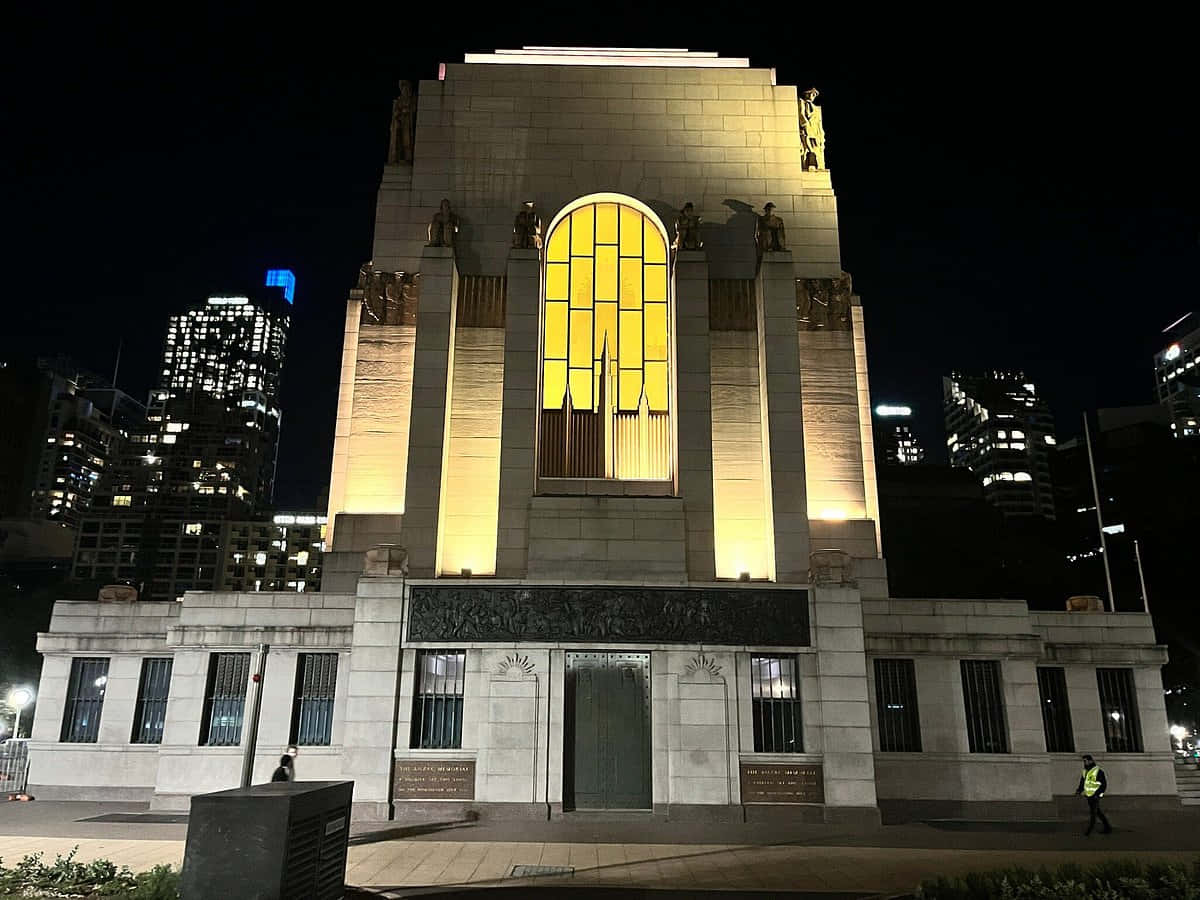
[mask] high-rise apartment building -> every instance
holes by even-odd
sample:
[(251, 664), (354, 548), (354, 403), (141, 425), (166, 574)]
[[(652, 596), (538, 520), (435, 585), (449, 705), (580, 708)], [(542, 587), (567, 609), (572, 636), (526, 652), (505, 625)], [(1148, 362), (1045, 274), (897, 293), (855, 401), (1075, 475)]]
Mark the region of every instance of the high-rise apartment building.
[(955, 373), (943, 378), (943, 404), (947, 445), (951, 466), (969, 468), (980, 478), (987, 499), (1009, 517), (1037, 516), (1052, 520), (1056, 516), (1050, 469), (1050, 450), (1056, 444), (1052, 414), (1032, 382), (1021, 372), (992, 371), (976, 375)]
[(1170, 342), (1154, 355), (1156, 400), (1169, 410), (1172, 432), (1176, 438), (1200, 436), (1200, 353), (1200, 327), (1185, 330), (1188, 326), (1197, 324), (1190, 313), (1163, 330)]
[(221, 568), (217, 589), (230, 591), (313, 592), (320, 591), (327, 518), (325, 514), (280, 512), (267, 519), (225, 523), (221, 533)]
[(169, 320), (158, 384), (151, 392), (145, 427), (135, 431), (97, 492), (95, 516), (82, 525), (75, 561), (75, 577), (135, 581), (151, 598), (170, 599), (189, 589), (213, 589), (220, 572), (221, 531), (227, 522), (251, 520), (264, 514), (272, 501), (281, 416), (279, 395), (290, 317), (291, 283), (270, 284), (273, 273), (268, 273), (268, 286), (254, 294), (216, 295)]
[(875, 407), (873, 421), (874, 443), (876, 457), (882, 465), (892, 466), (899, 465), (915, 465), (925, 462), (925, 451), (912, 429), (914, 412), (911, 406), (899, 404), (880, 404)]

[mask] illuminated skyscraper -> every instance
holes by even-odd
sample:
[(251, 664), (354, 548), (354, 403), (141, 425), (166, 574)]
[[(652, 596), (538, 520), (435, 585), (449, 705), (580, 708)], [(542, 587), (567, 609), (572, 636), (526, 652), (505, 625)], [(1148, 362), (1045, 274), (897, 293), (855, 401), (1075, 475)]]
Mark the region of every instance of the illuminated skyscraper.
[(1197, 322), (1190, 313), (1163, 330), (1170, 342), (1154, 355), (1156, 400), (1169, 409), (1172, 434), (1179, 438), (1200, 436), (1200, 326), (1188, 331), (1184, 330), (1189, 324), (1195, 326)]
[(922, 464), (925, 460), (925, 451), (912, 430), (913, 418), (913, 411), (910, 406), (897, 404), (879, 404), (874, 409), (873, 426), (876, 457), (880, 464), (889, 466)]
[(982, 481), (986, 498), (1007, 516), (1038, 516), (1051, 520), (1055, 518), (1055, 507), (1050, 471), (1049, 452), (1056, 442), (1050, 410), (1031, 382), (1020, 372), (993, 371), (977, 375), (952, 374), (943, 378), (944, 415), (949, 457), (952, 466), (971, 469)]

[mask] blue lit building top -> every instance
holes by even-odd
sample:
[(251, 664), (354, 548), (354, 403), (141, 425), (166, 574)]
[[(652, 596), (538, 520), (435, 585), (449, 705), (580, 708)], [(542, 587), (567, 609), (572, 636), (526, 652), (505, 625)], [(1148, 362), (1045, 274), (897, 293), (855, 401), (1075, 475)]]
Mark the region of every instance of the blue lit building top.
[(295, 275), (290, 269), (269, 269), (266, 274), (265, 286), (274, 287), (278, 286), (283, 288), (285, 297), (289, 304), (293, 302), (295, 283)]

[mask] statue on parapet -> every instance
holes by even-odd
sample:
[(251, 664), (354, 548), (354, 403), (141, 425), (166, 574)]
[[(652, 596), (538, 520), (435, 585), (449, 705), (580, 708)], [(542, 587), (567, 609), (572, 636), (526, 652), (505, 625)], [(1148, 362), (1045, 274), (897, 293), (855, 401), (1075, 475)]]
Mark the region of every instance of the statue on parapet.
[(398, 164), (402, 162), (413, 162), (414, 97), (410, 81), (399, 81), (399, 95), (393, 102), (389, 139), (388, 164)]
[(517, 214), (513, 228), (512, 245), (513, 249), (542, 249), (542, 222), (536, 210), (534, 201), (525, 201), (522, 208)]
[(455, 248), (457, 233), (459, 229), (459, 219), (453, 212), (448, 199), (443, 199), (428, 228), (428, 241), (427, 246)]
[(780, 217), (774, 214), (775, 205), (769, 201), (764, 207), (764, 213), (757, 218), (755, 238), (759, 256), (765, 253), (783, 251), (787, 250), (785, 228), (783, 221)]
[(675, 220), (675, 237), (672, 247), (676, 250), (702, 250), (703, 242), (700, 237), (700, 217), (694, 213), (693, 203), (687, 201)]
[(820, 92), (814, 87), (803, 92), (799, 105), (800, 132), (802, 147), (804, 168), (810, 171), (826, 169), (825, 154), (825, 137), (822, 118), (822, 109), (814, 103)]

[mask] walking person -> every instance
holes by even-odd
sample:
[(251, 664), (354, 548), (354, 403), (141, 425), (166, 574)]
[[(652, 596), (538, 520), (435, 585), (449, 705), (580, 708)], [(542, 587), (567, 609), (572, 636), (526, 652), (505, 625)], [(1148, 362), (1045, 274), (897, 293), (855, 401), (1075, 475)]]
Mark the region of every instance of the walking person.
[(271, 782), (283, 782), (294, 781), (293, 758), (289, 755), (284, 754), (280, 760), (280, 764), (273, 773), (271, 778)]
[(1100, 801), (1107, 789), (1107, 780), (1104, 772), (1089, 753), (1082, 757), (1083, 769), (1077, 789), (1075, 793), (1086, 797), (1089, 808), (1089, 821), (1085, 836), (1090, 836), (1098, 817), (1103, 826), (1103, 834), (1109, 834), (1113, 830), (1106, 816), (1100, 808)]

